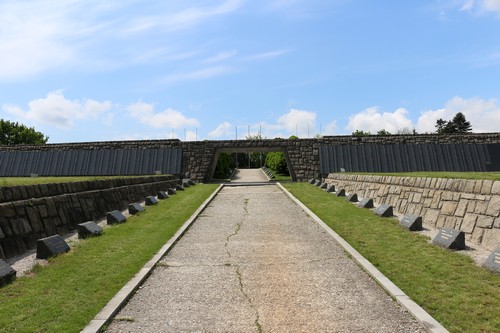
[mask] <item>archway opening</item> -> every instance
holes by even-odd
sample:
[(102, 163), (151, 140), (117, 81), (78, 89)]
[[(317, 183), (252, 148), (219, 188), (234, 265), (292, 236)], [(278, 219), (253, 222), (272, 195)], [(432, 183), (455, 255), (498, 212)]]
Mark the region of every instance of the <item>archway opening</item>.
[(273, 179), (279, 181), (290, 180), (295, 181), (296, 177), (287, 152), (285, 148), (281, 147), (265, 147), (233, 148), (227, 147), (216, 149), (209, 174), (211, 178), (207, 181), (218, 180), (229, 180), (233, 172), (237, 169), (244, 169), (269, 168), (273, 175)]

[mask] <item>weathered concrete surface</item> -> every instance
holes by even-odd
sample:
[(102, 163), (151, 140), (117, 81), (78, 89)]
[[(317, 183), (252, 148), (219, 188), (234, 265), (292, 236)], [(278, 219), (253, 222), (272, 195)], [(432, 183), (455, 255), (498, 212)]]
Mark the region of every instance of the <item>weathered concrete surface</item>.
[(232, 183), (258, 182), (267, 182), (269, 181), (267, 177), (266, 177), (261, 169), (237, 169), (234, 174), (231, 180)]
[(424, 332), (422, 328), (406, 313), (344, 253), (338, 244), (275, 186), (225, 187), (185, 235), (162, 261), (142, 287), (117, 316), (108, 328), (108, 332), (369, 332)]

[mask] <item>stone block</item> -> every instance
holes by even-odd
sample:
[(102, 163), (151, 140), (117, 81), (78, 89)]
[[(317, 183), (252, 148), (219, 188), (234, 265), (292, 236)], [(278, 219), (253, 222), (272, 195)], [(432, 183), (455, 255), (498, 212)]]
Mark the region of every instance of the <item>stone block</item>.
[(158, 200), (153, 196), (147, 196), (145, 199), (145, 205), (148, 206), (154, 205), (158, 204)]
[(490, 195), (492, 190), (493, 182), (492, 180), (483, 180), (483, 185), (482, 183), (481, 191), (480, 193), (484, 195)]
[(356, 193), (352, 194), (350, 194), (350, 195), (346, 197), (346, 200), (350, 202), (358, 202), (358, 197)]
[(483, 266), (487, 269), (497, 273), (500, 273), (500, 246), (499, 246), (489, 255), (485, 262)]
[(488, 206), (488, 203), (484, 201), (477, 201), (476, 204), (475, 213), (478, 214), (485, 214)]
[(145, 210), (143, 206), (139, 203), (133, 203), (128, 205), (128, 210), (129, 214), (134, 215), (139, 213)]
[(48, 237), (37, 240), (37, 251), (36, 258), (41, 259), (45, 259), (70, 251), (70, 247), (68, 245), (60, 235), (54, 235), (49, 237)]
[(365, 198), (359, 202), (357, 206), (361, 208), (373, 208), (374, 206), (373, 199), (371, 199)]
[(446, 215), (454, 215), (457, 207), (458, 205), (458, 203), (453, 201), (445, 201), (441, 209), (441, 212)]
[(78, 224), (77, 228), (78, 232), (78, 236), (80, 239), (84, 239), (90, 237), (100, 236), (102, 233), (102, 228), (99, 226), (93, 221), (89, 221), (82, 223)]
[(336, 196), (340, 197), (344, 197), (346, 196), (345, 189), (340, 189), (340, 190), (336, 192)]
[(497, 217), (500, 215), (500, 196), (493, 196), (490, 201), (487, 207), (486, 214), (490, 216)]
[(475, 227), (477, 219), (478, 216), (474, 214), (466, 214), (463, 219), (462, 222), (460, 229), (466, 233), (471, 234), (473, 231)]
[(467, 209), (468, 201), (469, 200), (460, 200), (454, 214), (455, 216), (462, 217), (465, 215)]
[(448, 228), (442, 228), (435, 237), (432, 241), (433, 244), (448, 249), (457, 250), (461, 250), (465, 249), (465, 232), (454, 229)]
[(404, 227), (410, 230), (411, 231), (418, 231), (423, 230), (422, 223), (422, 218), (421, 216), (413, 215), (406, 215), (400, 220), (399, 224)]
[(479, 215), (477, 218), (476, 226), (478, 227), (491, 229), (493, 225), (494, 221), (494, 218), (489, 216)]
[(500, 245), (500, 229), (477, 229), (483, 231), (481, 241), (481, 245), (488, 249), (492, 249)]
[(0, 287), (2, 287), (10, 283), (15, 280), (16, 276), (16, 271), (9, 266), (4, 260), (0, 259)]
[(495, 181), (492, 186), (491, 194), (494, 195), (500, 195), (500, 181)]
[(109, 225), (118, 224), (126, 222), (126, 218), (120, 211), (116, 210), (113, 211), (109, 212), (108, 212), (106, 216), (107, 218), (107, 224)]
[(392, 217), (393, 215), (393, 207), (384, 203), (376, 208), (374, 212), (377, 216), (384, 217)]

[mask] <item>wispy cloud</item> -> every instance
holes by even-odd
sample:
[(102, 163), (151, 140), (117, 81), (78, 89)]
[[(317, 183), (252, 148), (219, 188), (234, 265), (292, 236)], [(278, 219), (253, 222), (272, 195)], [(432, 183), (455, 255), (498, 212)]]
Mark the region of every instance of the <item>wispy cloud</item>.
[(274, 50), (276, 51), (272, 51), (254, 54), (249, 56), (245, 57), (245, 60), (251, 61), (266, 60), (277, 58), (281, 56), (290, 52), (290, 50)]
[[(64, 0), (42, 1), (28, 0), (24, 1), (7, 0), (0, 2), (0, 60), (2, 66), (0, 73), (0, 81), (21, 80), (54, 69), (59, 70), (81, 68), (103, 69), (129, 65), (154, 60), (167, 62), (181, 60), (195, 52), (191, 49), (186, 50), (177, 32), (199, 26), (214, 18), (233, 13), (242, 6), (242, 0), (227, 0), (208, 5), (204, 2), (195, 1), (171, 2), (157, 2), (149, 5), (137, 0), (105, 2), (94, 0)], [(177, 45), (176, 50), (158, 47), (158, 40), (162, 40), (162, 45)]]
[(238, 54), (238, 51), (234, 49), (231, 50), (222, 52), (216, 55), (205, 60), (205, 63), (211, 63), (220, 62), (231, 58)]
[(174, 84), (187, 81), (191, 81), (202, 80), (223, 75), (232, 72), (233, 70), (232, 68), (225, 66), (216, 66), (214, 67), (209, 67), (189, 72), (185, 72), (168, 75), (162, 78), (160, 82), (164, 84)]

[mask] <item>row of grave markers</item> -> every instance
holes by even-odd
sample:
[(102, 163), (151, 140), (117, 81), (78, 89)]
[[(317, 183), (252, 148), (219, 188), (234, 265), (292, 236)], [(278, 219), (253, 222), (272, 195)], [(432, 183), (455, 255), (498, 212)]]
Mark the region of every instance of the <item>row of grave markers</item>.
[[(37, 240), (37, 244), (36, 259), (45, 259), (59, 255), (70, 251), (70, 247), (60, 235), (54, 235)], [(178, 191), (182, 191), (187, 187), (195, 185), (192, 180), (184, 180), (182, 185), (178, 185), (174, 188), (170, 188), (165, 191), (159, 191), (156, 196), (149, 196), (145, 198), (145, 206), (156, 205), (159, 199), (168, 199), (170, 195), (175, 195)], [(103, 229), (94, 221), (88, 221), (77, 225), (78, 239), (85, 239), (89, 237), (101, 236)], [(15, 280), (17, 272), (4, 261), (0, 258), (0, 287), (7, 285)], [(106, 220), (108, 225), (120, 224), (126, 222), (126, 218), (121, 211), (115, 210), (107, 213)], [(129, 214), (134, 215), (146, 210), (140, 203), (131, 203), (128, 207)]]
[[(465, 233), (462, 231), (450, 228), (442, 228), (432, 240), (432, 244), (451, 250), (463, 250), (466, 248), (465, 241)], [(310, 179), (309, 183), (319, 187), (330, 193), (335, 193), (336, 196), (345, 197), (347, 201), (357, 203), (357, 207), (370, 209), (374, 208), (374, 203), (372, 199), (366, 198), (359, 200), (357, 194), (354, 193), (347, 195), (345, 189), (336, 189), (335, 184), (329, 184), (323, 181), (316, 179)], [(406, 215), (399, 221), (399, 225), (411, 231), (419, 231), (423, 230), (422, 221), (422, 217), (414, 215)], [(487, 269), (496, 273), (500, 273), (500, 245), (489, 255), (483, 266)], [(393, 207), (386, 204), (382, 204), (373, 210), (375, 214), (381, 217), (393, 217)]]

